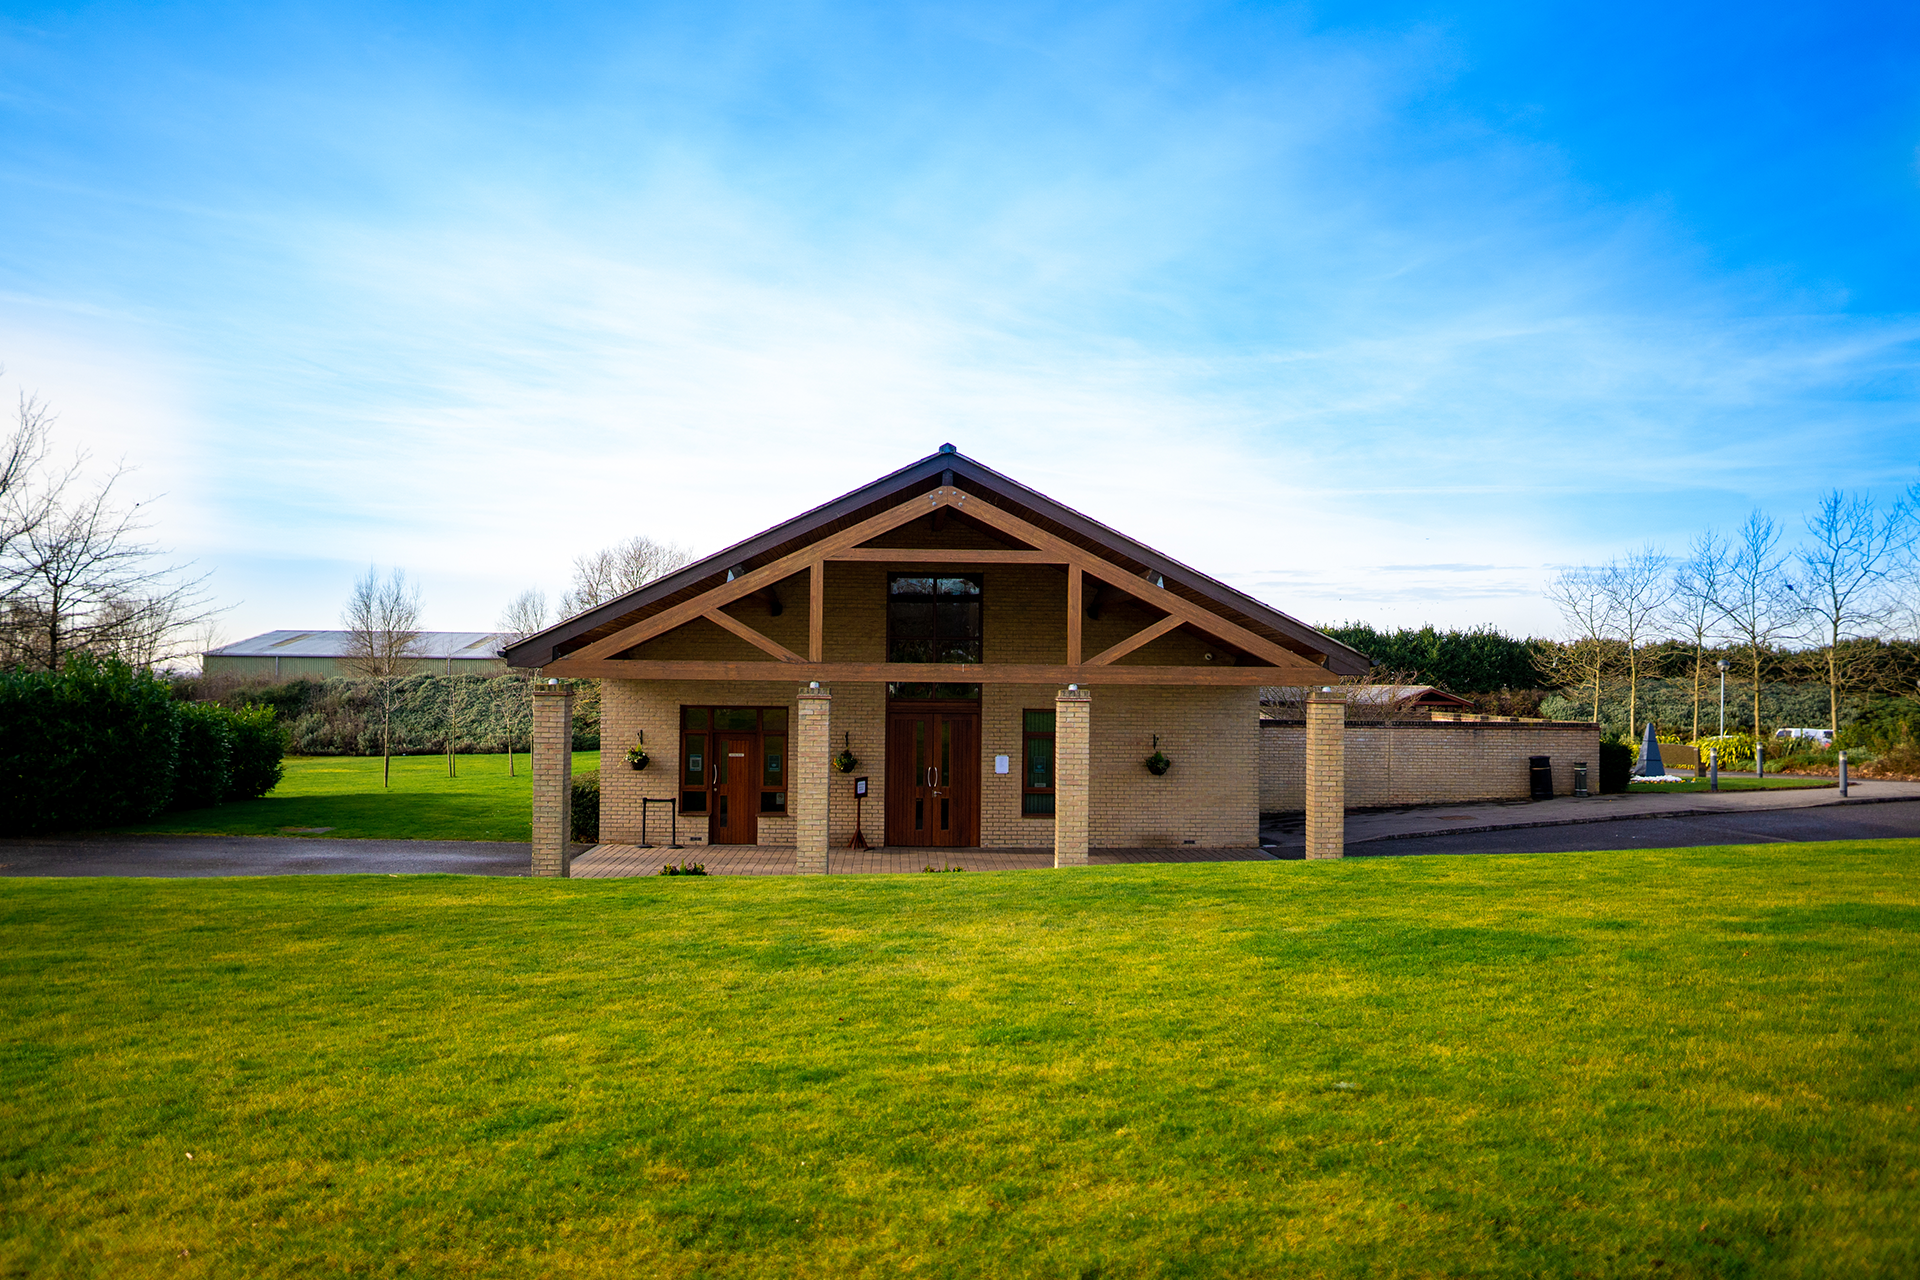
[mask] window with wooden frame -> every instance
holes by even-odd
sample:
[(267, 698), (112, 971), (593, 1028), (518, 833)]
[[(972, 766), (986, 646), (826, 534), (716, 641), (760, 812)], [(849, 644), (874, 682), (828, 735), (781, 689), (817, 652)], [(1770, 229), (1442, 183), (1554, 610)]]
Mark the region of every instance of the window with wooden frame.
[(981, 663), (983, 575), (942, 575), (894, 573), (888, 575), (888, 622), (887, 661), (909, 663)]
[(711, 811), (711, 793), (718, 780), (714, 744), (716, 735), (753, 734), (757, 744), (759, 813), (778, 816), (787, 814), (788, 709), (783, 707), (742, 707), (682, 706), (680, 813), (701, 816)]
[(1022, 817), (1052, 817), (1055, 813), (1055, 710), (1025, 710), (1023, 716)]

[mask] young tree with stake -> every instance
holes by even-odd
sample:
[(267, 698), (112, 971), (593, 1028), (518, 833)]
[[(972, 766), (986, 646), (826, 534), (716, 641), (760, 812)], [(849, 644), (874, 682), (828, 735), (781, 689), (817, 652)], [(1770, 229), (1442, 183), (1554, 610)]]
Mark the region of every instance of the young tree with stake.
[(390, 728), (394, 684), (418, 648), (420, 603), (417, 585), (409, 584), (403, 571), (395, 568), (384, 582), (371, 565), (364, 576), (356, 582), (341, 618), (348, 634), (342, 664), (356, 675), (378, 682), (382, 705), (383, 787), (390, 787)]

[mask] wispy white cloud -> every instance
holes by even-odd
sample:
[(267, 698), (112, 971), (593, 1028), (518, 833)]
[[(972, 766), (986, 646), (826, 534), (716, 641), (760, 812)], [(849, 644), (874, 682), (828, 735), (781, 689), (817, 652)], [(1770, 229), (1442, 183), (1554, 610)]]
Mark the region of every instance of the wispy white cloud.
[(1759, 501), (1792, 508), (1822, 483), (1884, 485), (1916, 465), (1911, 404), (1920, 321), (1854, 315), (1761, 274), (1718, 271), (1668, 209), (1590, 190), (1570, 155), (1462, 111), (1434, 111), (1463, 52), (1435, 30), (1319, 36), (1278, 19), (1244, 57), (1155, 49), (1157, 26), (1138, 14), (1033, 23), (954, 16), (792, 48), (779, 13), (734, 44), (688, 28), (617, 39), (543, 95), (504, 79), (496, 58), (434, 50), (414, 66), (404, 39), (357, 72), (344, 59), (299, 66), (275, 84), (231, 68), (224, 89), (157, 110), (160, 147), (202, 166), (194, 182), (67, 164), (25, 175), (56, 209), (87, 209), (85, 245), (3, 264), (17, 315), (60, 314), (58, 342), (10, 325), (14, 367), (90, 422), (140, 423), (127, 448), (166, 482), (176, 540), (225, 573), (256, 627), (323, 621), (359, 565), (401, 562), (425, 576), (437, 625), (482, 625), (522, 585), (556, 580), (574, 554), (641, 530), (713, 549), (951, 441), (968, 453), (1302, 616), (1549, 626), (1536, 594), (1551, 564), (1603, 557), (1629, 536), (1673, 540)]

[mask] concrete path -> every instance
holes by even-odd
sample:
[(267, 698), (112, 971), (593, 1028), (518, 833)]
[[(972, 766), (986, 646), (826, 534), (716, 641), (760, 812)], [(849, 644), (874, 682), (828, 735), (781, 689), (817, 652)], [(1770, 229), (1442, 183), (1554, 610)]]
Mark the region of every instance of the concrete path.
[(114, 836), (0, 840), (0, 876), (129, 876), (186, 877), (303, 874), (398, 874), (441, 873), (472, 875), (525, 876), (530, 872), (530, 847), (525, 843), (220, 836)]
[[(1625, 821), (1516, 827), (1469, 833), (1446, 832), (1349, 844), (1348, 857), (1392, 857), (1422, 855), (1575, 852), (1899, 838), (1920, 840), (1920, 798), (1853, 806), (1819, 806), (1636, 818)], [(1304, 857), (1303, 845), (1276, 850), (1282, 857)]]
[[(1425, 806), (1351, 813), (1345, 822), (1348, 846), (1384, 840), (1565, 825), (1581, 825), (1641, 818), (1672, 818), (1691, 815), (1722, 816), (1762, 812), (1851, 806), (1920, 798), (1920, 783), (1881, 781), (1853, 782), (1845, 799), (1833, 787), (1706, 793), (1596, 795), (1588, 798), (1559, 797), (1542, 801), (1515, 800), (1444, 806)], [(1263, 825), (1262, 842), (1284, 850), (1304, 844), (1303, 819), (1296, 816)]]
[[(1350, 814), (1347, 822), (1348, 856), (1596, 850), (1847, 839), (1920, 838), (1920, 783), (1858, 781), (1844, 800), (1835, 788), (1707, 794), (1619, 795), (1416, 808)], [(516, 843), (160, 835), (152, 836), (82, 836), (0, 840), (0, 876), (141, 876), (174, 877), (304, 874), (449, 874), (523, 876), (529, 873), (530, 847)], [(695, 847), (675, 851), (602, 844), (575, 856), (574, 874), (583, 878), (652, 875), (668, 860), (704, 862), (712, 874), (793, 874), (792, 848)], [(1283, 859), (1303, 856), (1304, 833), (1298, 819), (1263, 827), (1264, 849), (1165, 848), (1094, 851), (1093, 865)], [(917, 872), (941, 856), (925, 849), (882, 849), (863, 852), (834, 850), (828, 866), (833, 874)], [(947, 860), (971, 871), (1052, 867), (1050, 849), (957, 850)]]

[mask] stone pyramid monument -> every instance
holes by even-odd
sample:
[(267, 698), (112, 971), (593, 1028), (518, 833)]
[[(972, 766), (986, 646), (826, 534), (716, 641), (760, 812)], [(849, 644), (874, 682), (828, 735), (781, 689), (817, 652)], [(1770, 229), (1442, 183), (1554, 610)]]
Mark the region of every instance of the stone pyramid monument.
[(1646, 726), (1639, 760), (1634, 771), (1639, 777), (1663, 777), (1666, 772), (1655, 736), (1654, 726), (1650, 721)]

